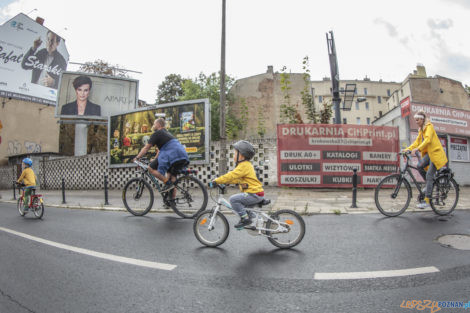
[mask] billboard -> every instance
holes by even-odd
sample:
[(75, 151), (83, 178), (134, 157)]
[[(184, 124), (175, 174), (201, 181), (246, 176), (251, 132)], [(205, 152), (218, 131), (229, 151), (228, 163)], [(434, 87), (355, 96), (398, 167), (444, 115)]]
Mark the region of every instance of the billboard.
[(353, 169), (357, 169), (359, 187), (375, 187), (384, 176), (397, 172), (399, 163), (398, 155), (399, 149), (398, 128), (385, 126), (335, 125), (323, 124), (281, 124), (277, 126), (278, 144), (278, 185), (296, 187), (321, 187), (352, 188)]
[[(210, 116), (210, 105), (208, 99), (195, 100), (159, 105), (109, 117), (108, 128), (108, 153), (109, 167), (120, 167), (133, 166), (132, 160), (148, 142), (153, 133), (152, 127), (156, 118), (156, 114), (165, 114), (166, 126), (167, 130), (181, 142), (185, 147), (192, 164), (209, 163)], [(148, 159), (155, 157), (155, 147), (151, 148), (146, 156)]]
[(403, 118), (409, 115), (410, 115), (410, 98), (409, 96), (407, 97), (401, 101), (400, 100), (401, 113), (401, 117)]
[[(411, 103), (411, 115), (414, 116), (418, 111), (423, 110), (429, 120), (433, 125), (436, 131), (436, 132), (449, 134), (470, 136), (470, 111), (461, 110), (448, 107), (444, 107), (433, 105)], [(414, 118), (410, 118), (409, 121), (410, 125), (410, 129), (417, 131), (418, 127)]]
[(61, 76), (60, 86), (57, 99), (56, 112), (56, 117), (78, 119), (106, 119), (110, 116), (135, 109), (138, 101), (138, 81), (132, 79), (77, 72), (63, 72)]
[(57, 96), (57, 90), (59, 85), (60, 75), (67, 67), (69, 56), (64, 39), (48, 29), (34, 21), (24, 14), (19, 14), (0, 26), (0, 96), (41, 103), (55, 105)]

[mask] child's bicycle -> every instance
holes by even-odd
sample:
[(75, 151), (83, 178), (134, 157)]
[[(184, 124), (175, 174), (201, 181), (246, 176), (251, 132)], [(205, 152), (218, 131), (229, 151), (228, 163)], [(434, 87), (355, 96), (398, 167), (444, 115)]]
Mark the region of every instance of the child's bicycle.
[(25, 208), (24, 199), (25, 190), (27, 187), (23, 184), (16, 183), (19, 189), (20, 193), (19, 199), (17, 201), (17, 207), (19, 212), (21, 216), (25, 216), (29, 212), (33, 212), (34, 216), (38, 219), (42, 219), (44, 212), (44, 208), (43, 199), (41, 194), (35, 194), (36, 187), (29, 187), (31, 190), (30, 200), (28, 204), (25, 205), (29, 207), (28, 209)]
[[(305, 223), (302, 217), (294, 211), (286, 209), (277, 211), (269, 215), (260, 209), (265, 205), (271, 204), (269, 199), (263, 199), (260, 203), (256, 204), (246, 211), (252, 216), (252, 224), (240, 229), (245, 229), (250, 234), (254, 236), (258, 235), (267, 237), (270, 242), (277, 247), (282, 248), (292, 248), (301, 242), (305, 233)], [(216, 204), (212, 209), (203, 211), (195, 218), (193, 225), (193, 230), (196, 237), (202, 244), (211, 247), (215, 247), (220, 245), (225, 242), (229, 234), (229, 225), (226, 217), (221, 213), (222, 205), (231, 210), (231, 204), (221, 195), (225, 193), (226, 185), (214, 185), (218, 188), (218, 197), (216, 200), (211, 189), (210, 194), (211, 198)], [(258, 210), (253, 207), (258, 205)]]

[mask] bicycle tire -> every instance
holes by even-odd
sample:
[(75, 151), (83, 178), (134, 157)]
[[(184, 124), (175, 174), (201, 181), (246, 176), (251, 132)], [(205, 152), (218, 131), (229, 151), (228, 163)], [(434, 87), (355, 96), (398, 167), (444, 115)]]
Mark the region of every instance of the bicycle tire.
[[(124, 188), (122, 195), (122, 199), (127, 211), (136, 216), (142, 216), (148, 213), (153, 206), (154, 198), (154, 194), (152, 189), (149, 183), (142, 178), (133, 178), (127, 182)], [(142, 197), (148, 197), (149, 201), (143, 201), (143, 205), (138, 207), (133, 204), (128, 203), (132, 200), (139, 201)], [(144, 194), (147, 189), (149, 196), (144, 195)], [(135, 190), (133, 193), (133, 187)]]
[[(442, 216), (450, 214), (454, 210), (457, 205), (459, 197), (459, 188), (457, 182), (452, 178), (443, 177), (439, 177), (435, 179), (433, 184), (430, 202), (431, 207), (433, 211), (437, 214)], [(451, 205), (446, 205), (446, 201), (448, 203), (449, 194), (453, 189), (455, 196), (455, 200), (449, 204)]]
[[(229, 233), (229, 224), (226, 217), (220, 212), (217, 212), (216, 219), (214, 223), (214, 229), (210, 230), (208, 228), (209, 222), (213, 215), (213, 210), (206, 210), (201, 212), (194, 220), (193, 225), (193, 231), (195, 235), (199, 242), (206, 246), (211, 247), (216, 247), (224, 243), (228, 237)], [(209, 235), (214, 237), (216, 239), (209, 239)]]
[[(285, 233), (280, 232), (266, 231), (266, 235), (268, 236), (268, 240), (275, 246), (279, 248), (284, 249), (291, 248), (299, 244), (302, 240), (305, 234), (305, 223), (303, 219), (299, 214), (292, 210), (284, 209), (273, 213), (270, 217), (275, 220), (283, 222), (289, 225), (289, 231)], [(285, 241), (281, 241), (279, 237), (286, 234), (290, 234), (293, 229), (294, 224), (295, 226), (299, 225), (300, 229), (293, 239), (288, 239)], [(270, 220), (266, 221), (266, 228), (271, 230), (271, 227), (278, 227), (277, 224)], [(293, 221), (296, 220), (297, 222)], [(272, 236), (275, 235), (276, 237)]]
[(175, 182), (175, 188), (168, 192), (173, 198), (169, 200), (165, 200), (170, 206), (176, 214), (183, 218), (193, 218), (206, 209), (208, 201), (208, 195), (206, 187), (200, 180), (193, 176), (189, 175), (185, 175), (178, 178)]
[(40, 202), (39, 198), (35, 197), (33, 200), (33, 202), (31, 210), (32, 210), (34, 215), (37, 219), (41, 219), (43, 217), (44, 211), (44, 204)]
[[(377, 208), (384, 215), (390, 217), (396, 217), (403, 213), (408, 207), (412, 197), (411, 186), (407, 180), (399, 174), (393, 174), (385, 177), (380, 181), (375, 190), (374, 200)], [(395, 196), (394, 194), (398, 187), (398, 192)], [(393, 184), (391, 183), (395, 180), (397, 181)]]
[(17, 208), (19, 212), (19, 213), (21, 216), (25, 216), (26, 212), (25, 214), (24, 208), (23, 199), (21, 196), (17, 201)]

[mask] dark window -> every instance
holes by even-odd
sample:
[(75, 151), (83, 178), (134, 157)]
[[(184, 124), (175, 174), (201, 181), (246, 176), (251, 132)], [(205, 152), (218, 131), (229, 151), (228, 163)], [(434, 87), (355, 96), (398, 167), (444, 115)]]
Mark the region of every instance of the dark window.
[(323, 97), (322, 96), (318, 96), (319, 102), (322, 103), (323, 99)]
[(379, 105), (382, 101), (381, 96), (377, 96), (379, 97), (377, 98), (378, 100)]
[(382, 111), (379, 111), (379, 117), (382, 117)]
[(390, 89), (387, 89), (387, 95), (389, 98), (391, 94)]
[(369, 103), (367, 102), (365, 102), (365, 106), (366, 110), (369, 110)]
[(367, 88), (364, 88), (364, 95), (367, 95)]
[(359, 110), (359, 102), (356, 101), (355, 106), (356, 106), (356, 110)]
[(367, 125), (370, 125), (370, 118), (365, 119), (367, 120)]
[(347, 119), (345, 118), (343, 118), (343, 124), (347, 124)]

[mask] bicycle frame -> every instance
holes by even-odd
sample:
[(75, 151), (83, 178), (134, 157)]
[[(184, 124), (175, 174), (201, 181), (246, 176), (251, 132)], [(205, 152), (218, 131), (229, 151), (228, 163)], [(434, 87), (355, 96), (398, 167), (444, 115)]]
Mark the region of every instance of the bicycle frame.
[(149, 173), (148, 168), (150, 166), (142, 162), (135, 160), (137, 161), (133, 161), (138, 165), (138, 169), (140, 170), (142, 178), (148, 177), (150, 180), (150, 181), (154, 183), (156, 187), (158, 192), (161, 194), (162, 192), (161, 193), (160, 183), (157, 178)]
[[(41, 194), (35, 194), (34, 188), (33, 191), (31, 195), (30, 194), (30, 198), (29, 202), (28, 207), (32, 207), (34, 197), (35, 198), (39, 198), (40, 203), (43, 203), (43, 199)], [(21, 191), (21, 197), (23, 200), (23, 202), (24, 204), (25, 192), (26, 187), (19, 187), (19, 188)]]
[[(403, 155), (406, 159), (406, 162), (404, 166), (400, 171), (401, 179), (403, 179), (407, 180), (405, 176), (407, 172), (417, 188), (420, 195), (420, 196), (424, 197), (424, 193), (422, 191), (422, 182), (418, 182), (411, 170), (411, 169), (415, 169), (419, 172), (418, 168), (410, 164), (411, 159), (409, 155), (404, 153)], [(401, 185), (399, 184), (398, 183), (396, 188), (397, 188)]]

